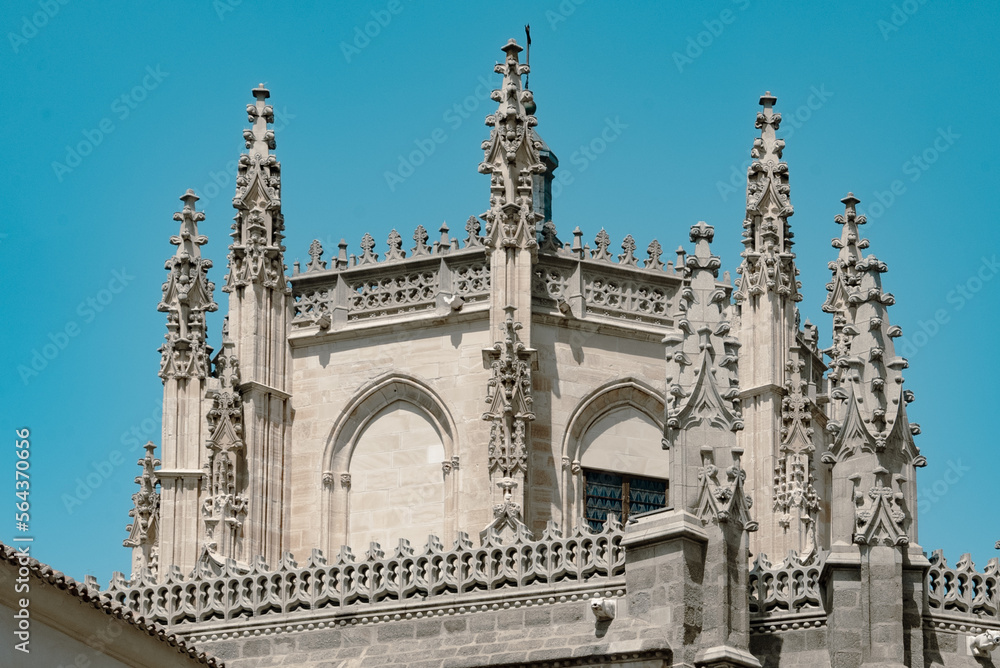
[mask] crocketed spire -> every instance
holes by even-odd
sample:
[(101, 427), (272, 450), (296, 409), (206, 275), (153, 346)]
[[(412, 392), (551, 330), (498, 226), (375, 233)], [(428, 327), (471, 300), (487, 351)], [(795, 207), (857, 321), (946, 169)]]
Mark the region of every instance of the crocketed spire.
[(257, 102), (246, 107), (251, 127), (243, 132), (247, 152), (239, 157), (236, 194), (232, 202), (238, 213), (232, 229), (233, 243), (230, 247), (229, 268), (224, 291), (230, 292), (235, 288), (258, 283), (265, 287), (285, 289), (282, 240), (284, 227), (280, 198), (280, 163), (269, 151), (276, 147), (274, 133), (267, 125), (274, 122), (273, 108), (265, 102), (270, 95), (269, 91), (261, 84), (252, 91)]
[(691, 228), (690, 238), (696, 245), (694, 253), (687, 256), (686, 265), (690, 275), (690, 285), (683, 288), (678, 299), (677, 329), (663, 338), (667, 348), (667, 385), (666, 444), (673, 449), (671, 490), (676, 506), (696, 513), (705, 520), (734, 521), (750, 530), (754, 528), (748, 513), (749, 503), (743, 493), (744, 472), (740, 463), (742, 451), (736, 444), (735, 432), (744, 428), (739, 406), (737, 367), (738, 342), (730, 334), (728, 293), (716, 282), (721, 258), (712, 254), (710, 245), (715, 228), (700, 222)]
[(492, 91), (491, 98), (499, 103), (497, 111), (486, 118), (486, 124), (492, 127), (489, 139), (483, 142), (484, 160), (479, 166), (479, 172), (491, 175), (490, 193), (490, 209), (481, 216), (487, 222), (486, 243), (491, 248), (514, 246), (533, 249), (537, 247), (535, 226), (544, 216), (534, 211), (532, 176), (546, 171), (539, 154), (543, 144), (531, 130), (537, 123), (537, 119), (526, 111), (526, 106), (534, 103), (531, 91), (522, 88), (521, 76), (529, 72), (528, 65), (519, 63), (520, 46), (512, 39), (502, 49), (506, 54), (505, 62), (495, 65), (495, 72), (504, 75), (500, 89)]
[(175, 213), (173, 219), (181, 223), (179, 234), (170, 238), (170, 243), (177, 246), (176, 253), (166, 261), (165, 267), (169, 272), (168, 278), (162, 287), (163, 295), (157, 310), (168, 313), (166, 341), (160, 348), (161, 362), (159, 376), (165, 381), (172, 378), (205, 378), (209, 371), (210, 346), (206, 343), (207, 333), (205, 313), (216, 311), (218, 307), (213, 298), (214, 285), (207, 277), (207, 271), (212, 265), (211, 260), (202, 257), (200, 249), (208, 239), (198, 233), (198, 223), (205, 219), (204, 213), (195, 210), (198, 198), (190, 188), (179, 198), (185, 203), (182, 211)]
[(852, 541), (862, 543), (904, 544), (916, 537), (910, 521), (916, 518), (912, 468), (926, 464), (912, 438), (920, 428), (908, 422), (905, 406), (914, 396), (903, 388), (903, 373), (908, 361), (896, 355), (893, 340), (901, 335), (900, 327), (890, 324), (888, 309), (896, 300), (882, 288), (882, 274), (887, 271), (887, 264), (870, 254), (864, 258), (861, 251), (870, 244), (858, 234), (858, 226), (867, 221), (855, 211), (859, 200), (850, 193), (842, 200), (846, 212), (834, 219), (843, 226), (841, 238), (833, 240), (832, 245), (839, 250), (838, 259), (830, 264), (833, 273), (824, 310), (834, 313), (834, 339), (830, 354), (833, 359), (831, 374), (834, 417), (827, 425), (834, 435), (834, 442), (823, 460), (834, 464), (845, 463), (852, 471), (850, 479), (855, 482), (857, 506)]
[(762, 132), (754, 141), (751, 153), (753, 161), (748, 169), (747, 182), (746, 213), (744, 222), (742, 263), (737, 271), (741, 276), (734, 299), (741, 301), (750, 296), (772, 291), (788, 297), (793, 301), (801, 301), (797, 277), (798, 271), (794, 265), (793, 238), (788, 219), (794, 213), (789, 198), (788, 165), (781, 160), (785, 142), (775, 136), (782, 117), (772, 110), (777, 99), (768, 92), (759, 99), (763, 110), (757, 114), (755, 126)]

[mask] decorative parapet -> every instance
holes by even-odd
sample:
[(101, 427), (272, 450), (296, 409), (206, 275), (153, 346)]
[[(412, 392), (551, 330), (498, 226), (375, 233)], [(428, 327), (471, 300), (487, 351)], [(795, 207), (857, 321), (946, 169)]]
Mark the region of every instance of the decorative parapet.
[(791, 551), (785, 560), (775, 566), (771, 564), (766, 555), (759, 554), (754, 560), (749, 574), (748, 585), (751, 622), (754, 626), (790, 623), (825, 618), (824, 593), (821, 584), (821, 577), (828, 552), (823, 552), (801, 560), (795, 551)]
[(962, 555), (954, 567), (949, 567), (942, 551), (938, 550), (932, 553), (927, 578), (927, 600), (926, 615), (932, 621), (978, 621), (994, 625), (1000, 623), (1000, 560), (992, 558), (982, 572), (977, 571), (968, 553)]
[[(383, 249), (378, 247), (371, 235), (364, 234), (360, 254), (348, 254), (348, 243), (341, 241), (334, 256), (324, 260), (324, 249), (318, 241), (312, 242), (304, 272), (297, 262), (291, 280), (295, 306), (292, 329), (301, 331), (318, 327), (320, 332), (421, 314), (438, 317), (454, 311), (469, 311), (490, 300), (490, 266), (480, 234), (482, 224), (473, 217), (466, 224), (467, 237), (462, 241), (450, 237), (447, 225), (441, 227), (439, 240), (429, 244), (427, 231), (420, 225), (413, 236), (415, 246), (404, 250), (401, 235), (392, 230)], [(656, 239), (647, 246), (644, 259), (636, 258), (636, 242), (629, 234), (621, 245), (623, 253), (612, 253), (610, 237), (603, 228), (596, 236), (593, 249), (582, 243), (583, 233), (577, 228), (570, 243), (557, 240), (554, 227), (549, 221), (542, 230), (538, 261), (534, 268), (532, 294), (536, 309), (578, 319), (663, 329), (673, 327), (677, 293), (689, 282), (685, 250), (677, 250), (677, 261), (662, 261), (662, 247)], [(730, 292), (729, 275), (724, 275), (720, 285)]]
[[(664, 251), (656, 239), (646, 247), (646, 258), (640, 259), (634, 255), (638, 245), (630, 234), (621, 243), (622, 253), (612, 253), (610, 235), (603, 229), (595, 236), (594, 249), (582, 243), (583, 233), (579, 228), (574, 229), (572, 242), (560, 243), (555, 236), (554, 226), (549, 221), (543, 228), (538, 262), (534, 268), (533, 295), (536, 305), (542, 308), (557, 309), (566, 316), (582, 320), (607, 321), (670, 329), (674, 324), (673, 314), (677, 309), (676, 297), (683, 286), (689, 283), (689, 272), (686, 266), (686, 252), (682, 247), (677, 250), (677, 262), (660, 260)], [(725, 275), (722, 283), (729, 283), (729, 276)]]
[(452, 549), (446, 550), (435, 535), (418, 555), (404, 539), (389, 557), (373, 542), (362, 560), (356, 560), (349, 547), (343, 546), (335, 563), (329, 564), (319, 549), (300, 567), (287, 552), (278, 567), (272, 569), (260, 558), (251, 566), (242, 566), (231, 559), (221, 563), (205, 556), (187, 579), (174, 566), (159, 583), (148, 570), (130, 582), (117, 572), (103, 596), (151, 622), (174, 624), (254, 618), (272, 614), (337, 610), (336, 614), (368, 614), (368, 605), (396, 603), (449, 604), (448, 595), (465, 595), (465, 603), (499, 590), (522, 590), (526, 594), (561, 583), (578, 588), (603, 589), (625, 571), (625, 551), (621, 544), (625, 532), (612, 514), (598, 534), (580, 526), (565, 538), (551, 521), (539, 541), (523, 535), (513, 542), (502, 543), (494, 530), (486, 535), (482, 547), (474, 547), (467, 534), (461, 532)]
[(297, 262), (291, 281), (295, 303), (292, 328), (300, 330), (317, 326), (320, 331), (334, 330), (375, 320), (425, 314), (440, 315), (489, 301), (490, 277), (489, 266), (479, 234), (480, 224), (473, 218), (467, 225), (468, 236), (463, 245), (449, 237), (447, 224), (442, 226), (440, 240), (428, 246), (428, 234), (422, 225), (418, 227), (413, 237), (416, 245), (408, 251), (402, 249), (402, 237), (394, 230), (389, 234), (387, 252), (378, 254), (374, 240), (368, 233), (363, 236), (361, 255), (347, 255), (348, 245), (343, 241), (339, 244), (337, 256), (328, 263), (322, 259), (323, 247), (317, 240), (310, 247), (310, 260), (304, 273)]

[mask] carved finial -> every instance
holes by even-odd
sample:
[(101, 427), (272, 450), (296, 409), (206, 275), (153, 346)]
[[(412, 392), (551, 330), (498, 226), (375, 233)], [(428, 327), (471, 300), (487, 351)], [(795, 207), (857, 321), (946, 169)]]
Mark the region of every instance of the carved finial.
[(326, 270), (326, 262), (322, 260), (323, 248), (320, 240), (314, 239), (310, 245), (309, 251), (310, 261), (307, 267), (307, 272)]
[(194, 377), (205, 380), (209, 371), (209, 361), (212, 349), (207, 344), (207, 329), (205, 314), (218, 310), (213, 295), (215, 285), (207, 277), (207, 271), (212, 265), (211, 260), (201, 257), (201, 248), (208, 238), (198, 233), (198, 223), (205, 219), (204, 213), (195, 210), (198, 197), (189, 188), (180, 198), (184, 205), (182, 211), (175, 213), (173, 219), (181, 224), (179, 234), (170, 238), (170, 243), (178, 247), (175, 254), (164, 264), (169, 273), (167, 281), (162, 285), (162, 298), (157, 310), (167, 313), (167, 327), (166, 342), (160, 347), (161, 357), (160, 376), (165, 382), (170, 379)]
[(659, 242), (655, 239), (648, 245), (647, 250), (648, 258), (644, 262), (644, 268), (655, 271), (659, 271), (663, 270), (664, 266), (660, 259), (662, 252), (662, 248)]
[(428, 241), (429, 236), (426, 230), (422, 225), (418, 225), (414, 233), (413, 238), (416, 244), (412, 251), (412, 255), (416, 257), (430, 254), (430, 249), (426, 242)]
[(474, 216), (470, 216), (466, 222), (465, 229), (467, 233), (467, 237), (464, 244), (464, 248), (479, 247), (483, 245), (480, 235), (481, 225), (479, 219)]
[(619, 262), (621, 265), (636, 267), (637, 265), (637, 261), (634, 255), (636, 244), (632, 235), (627, 235), (623, 241), (621, 246), (623, 253), (618, 256)]
[(547, 221), (542, 225), (541, 242), (539, 246), (539, 250), (554, 253), (562, 250), (562, 244), (557, 237), (555, 224), (551, 221)]
[(370, 234), (366, 232), (363, 237), (361, 243), (363, 254), (357, 263), (360, 265), (375, 263), (378, 261), (378, 254), (372, 253), (375, 246), (375, 240)]
[(491, 127), (490, 138), (483, 142), (484, 160), (479, 166), (479, 173), (490, 174), (490, 208), (482, 217), (487, 222), (486, 243), (490, 249), (512, 246), (535, 250), (537, 246), (535, 225), (542, 220), (543, 215), (534, 211), (532, 175), (543, 173), (546, 168), (539, 156), (540, 142), (531, 130), (538, 122), (526, 109), (524, 105), (533, 102), (532, 93), (522, 88), (522, 76), (530, 71), (528, 66), (519, 63), (520, 46), (512, 39), (502, 49), (506, 55), (505, 62), (495, 66), (495, 71), (504, 77), (500, 89), (492, 91), (491, 98), (498, 103), (498, 110), (486, 117), (486, 124)]
[(388, 251), (385, 256), (385, 261), (403, 260), (407, 254), (402, 249), (402, 237), (394, 228), (389, 234), (387, 241), (388, 247)]
[(613, 257), (607, 252), (611, 242), (610, 236), (603, 227), (595, 237), (595, 243), (596, 249), (590, 252), (593, 259), (611, 262)]

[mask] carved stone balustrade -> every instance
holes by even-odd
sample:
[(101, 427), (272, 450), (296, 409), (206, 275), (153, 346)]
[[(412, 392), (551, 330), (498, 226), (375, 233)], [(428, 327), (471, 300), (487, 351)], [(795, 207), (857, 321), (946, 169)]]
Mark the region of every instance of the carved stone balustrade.
[(221, 563), (204, 556), (193, 573), (186, 578), (175, 568), (158, 581), (148, 569), (130, 582), (117, 572), (103, 595), (149, 621), (172, 625), (194, 622), (239, 620), (239, 625), (266, 615), (280, 614), (298, 617), (357, 617), (427, 608), (428, 614), (439, 608), (462, 604), (463, 610), (485, 608), (522, 596), (527, 600), (555, 602), (561, 596), (585, 596), (624, 588), (625, 550), (620, 544), (625, 533), (613, 514), (597, 534), (581, 526), (564, 538), (552, 522), (538, 541), (525, 534), (505, 543), (494, 531), (487, 534), (479, 548), (462, 532), (451, 549), (444, 548), (439, 539), (431, 535), (423, 551), (416, 553), (405, 539), (388, 555), (374, 542), (362, 559), (357, 559), (346, 545), (332, 564), (317, 549), (301, 567), (287, 553), (275, 569), (259, 559), (249, 567), (230, 560)]
[(990, 559), (985, 569), (981, 572), (977, 571), (969, 554), (963, 554), (954, 567), (949, 567), (941, 550), (932, 552), (927, 579), (927, 598), (930, 623), (944, 624), (982, 622), (996, 629), (1000, 624), (1000, 562), (997, 558)]
[(442, 317), (456, 311), (477, 311), (488, 303), (490, 286), (489, 264), (478, 236), (472, 232), (463, 249), (456, 240), (445, 241), (447, 226), (442, 229), (442, 240), (429, 247), (426, 232), (420, 226), (414, 236), (417, 245), (409, 252), (403, 251), (401, 238), (394, 230), (389, 239), (389, 250), (380, 261), (372, 236), (366, 234), (362, 242), (363, 255), (348, 257), (346, 243), (341, 242), (338, 256), (328, 264), (322, 260), (322, 246), (315, 241), (310, 249), (311, 260), (305, 272), (292, 274), (291, 283), (295, 302), (291, 337), (334, 331), (375, 322), (393, 322), (419, 316)]
[(821, 579), (826, 556), (826, 552), (801, 560), (793, 550), (785, 560), (773, 566), (765, 555), (756, 555), (748, 579), (751, 622), (754, 627), (808, 622), (823, 620), (826, 616)]
[[(610, 238), (603, 228), (596, 236), (594, 251), (581, 243), (582, 233), (578, 227), (573, 233), (574, 241), (563, 244), (554, 239), (554, 229), (544, 229), (532, 287), (535, 311), (553, 312), (557, 310), (567, 317), (579, 320), (618, 324), (629, 328), (652, 329), (672, 328), (678, 308), (676, 297), (684, 285), (689, 283), (683, 250), (678, 251), (678, 263), (661, 261), (662, 249), (658, 241), (651, 241), (646, 250), (647, 259), (640, 260), (635, 257), (636, 243), (629, 234), (621, 245), (623, 252), (617, 255), (609, 252)], [(729, 277), (725, 274), (722, 284), (729, 283)], [(722, 285), (728, 291), (732, 286)]]
[[(346, 242), (340, 242), (336, 257), (325, 262), (321, 243), (313, 241), (305, 271), (296, 270), (290, 280), (295, 301), (292, 339), (373, 324), (397, 322), (415, 317), (442, 318), (454, 312), (468, 313), (485, 310), (490, 298), (490, 270), (477, 219), (469, 219), (465, 242), (449, 238), (447, 226), (442, 227), (440, 241), (428, 246), (426, 231), (420, 226), (414, 235), (415, 247), (403, 251), (402, 237), (393, 229), (383, 253), (378, 252), (373, 238), (366, 233), (361, 243), (361, 255), (348, 255)], [(655, 239), (647, 246), (645, 260), (635, 257), (636, 243), (630, 235), (622, 242), (622, 254), (609, 253), (610, 238), (603, 228), (597, 235), (594, 250), (582, 244), (579, 227), (573, 234), (573, 242), (560, 243), (550, 222), (541, 232), (538, 257), (533, 269), (532, 296), (534, 312), (592, 322), (619, 325), (629, 329), (660, 330), (672, 327), (678, 307), (676, 296), (688, 280), (684, 251), (679, 249), (677, 261), (661, 262), (662, 248)], [(719, 284), (728, 293), (732, 288), (726, 273)]]

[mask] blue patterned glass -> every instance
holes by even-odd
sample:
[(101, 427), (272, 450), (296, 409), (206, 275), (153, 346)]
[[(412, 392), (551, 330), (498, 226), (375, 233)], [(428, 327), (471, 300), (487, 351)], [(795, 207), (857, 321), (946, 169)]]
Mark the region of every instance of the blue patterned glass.
[(621, 520), (623, 513), (622, 495), (623, 487), (623, 477), (611, 473), (596, 471), (585, 471), (585, 519), (593, 531), (600, 531), (606, 519), (609, 512), (614, 512)]

